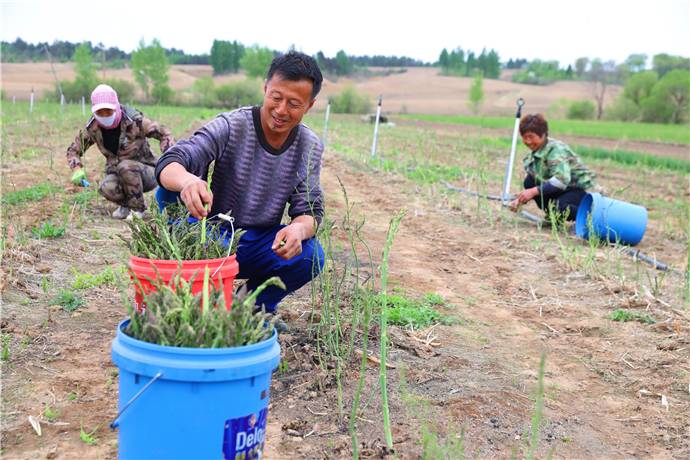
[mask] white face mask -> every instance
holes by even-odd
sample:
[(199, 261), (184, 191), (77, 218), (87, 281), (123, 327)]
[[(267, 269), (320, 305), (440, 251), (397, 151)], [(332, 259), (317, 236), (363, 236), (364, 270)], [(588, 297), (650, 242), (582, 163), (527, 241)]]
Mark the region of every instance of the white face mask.
[(112, 128), (116, 118), (116, 114), (114, 112), (111, 116), (107, 117), (102, 117), (94, 114), (94, 116), (97, 121), (102, 127), (107, 128)]

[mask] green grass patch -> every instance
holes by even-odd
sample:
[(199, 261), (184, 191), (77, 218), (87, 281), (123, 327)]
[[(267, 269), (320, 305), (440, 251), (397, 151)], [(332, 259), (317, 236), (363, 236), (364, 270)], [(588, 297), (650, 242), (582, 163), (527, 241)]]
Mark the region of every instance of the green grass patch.
[(87, 190), (81, 191), (73, 195), (66, 198), (64, 202), (71, 204), (76, 204), (82, 206), (88, 205), (97, 199), (98, 195), (98, 191), (95, 189), (89, 189)]
[(690, 173), (690, 161), (677, 158), (619, 150), (610, 150), (601, 148), (580, 146), (577, 146), (573, 149), (584, 158), (603, 159), (607, 159), (619, 163), (629, 165), (638, 165), (658, 169), (666, 169), (686, 173)]
[(71, 290), (65, 289), (61, 289), (55, 297), (50, 301), (56, 305), (60, 305), (64, 310), (68, 312), (72, 312), (86, 304), (82, 297)]
[(418, 329), (430, 326), (436, 324), (452, 324), (456, 322), (455, 319), (436, 310), (434, 307), (445, 306), (446, 304), (445, 299), (436, 294), (428, 294), (420, 299), (412, 299), (400, 294), (391, 294), (385, 295), (379, 294), (375, 296), (377, 306), (382, 304), (384, 296), (388, 307), (388, 322), (391, 324)]
[(77, 270), (73, 268), (72, 271), (75, 277), (72, 285), (72, 289), (81, 290), (104, 286), (116, 286), (118, 281), (123, 276), (126, 271), (123, 266), (119, 266), (115, 271), (110, 267), (106, 267), (103, 271), (97, 274), (93, 274), (81, 273)]
[[(597, 137), (620, 140), (636, 140), (685, 144), (690, 144), (690, 130), (684, 125), (619, 122), (612, 121), (556, 120), (549, 120), (550, 132), (565, 135)], [(399, 115), (400, 118), (406, 119), (453, 124), (462, 124), (490, 128), (505, 129), (510, 133), (514, 125), (514, 117), (478, 117), (454, 115), (407, 114), (409, 115)]]
[(453, 166), (434, 164), (427, 165), (410, 168), (407, 168), (403, 171), (406, 177), (416, 182), (424, 184), (432, 184), (444, 180), (451, 181), (463, 176), (463, 170), (457, 166)]
[(609, 315), (609, 319), (615, 321), (622, 322), (637, 321), (646, 324), (653, 324), (657, 321), (650, 315), (646, 313), (640, 313), (642, 312), (621, 309), (617, 309)]
[(49, 183), (42, 183), (24, 189), (8, 192), (4, 194), (2, 200), (3, 204), (11, 206), (32, 202), (39, 201), (61, 190), (61, 188)]
[(373, 164), (387, 172), (394, 172), (401, 173), (409, 179), (420, 184), (432, 184), (444, 180), (453, 180), (464, 175), (464, 171), (460, 167), (440, 164), (423, 164), (413, 165), (403, 161), (397, 160), (377, 158), (373, 160)]
[(467, 459), (464, 448), (464, 442), (465, 434), (463, 429), (458, 436), (451, 432), (446, 435), (444, 440), (442, 440), (440, 434), (434, 431), (426, 422), (421, 428), (422, 460), (451, 459)]
[(48, 221), (47, 222), (43, 222), (40, 226), (32, 228), (31, 232), (34, 238), (40, 239), (57, 238), (62, 236), (65, 234), (66, 226), (54, 225), (52, 222)]

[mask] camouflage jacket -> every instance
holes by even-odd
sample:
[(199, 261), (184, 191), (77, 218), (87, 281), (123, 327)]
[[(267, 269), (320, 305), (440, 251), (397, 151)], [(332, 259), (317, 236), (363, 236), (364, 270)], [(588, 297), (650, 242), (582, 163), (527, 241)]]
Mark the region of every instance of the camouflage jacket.
[(541, 189), (564, 190), (569, 187), (588, 189), (594, 186), (594, 174), (583, 164), (578, 156), (564, 143), (556, 139), (549, 138), (539, 150), (529, 153), (523, 160), (524, 168), (528, 175), (533, 176), (537, 185)]
[(141, 112), (131, 107), (121, 106), (122, 112), (120, 126), (119, 151), (111, 152), (105, 147), (102, 132), (94, 117), (89, 120), (85, 128), (81, 129), (73, 142), (67, 150), (66, 156), (68, 164), (71, 169), (82, 165), (81, 158), (89, 147), (95, 144), (106, 158), (106, 174), (115, 172), (116, 165), (123, 160), (134, 160), (154, 167), (158, 159), (152, 152), (147, 138), (151, 137), (157, 139), (160, 143), (160, 147), (162, 154), (175, 142), (168, 128), (143, 116)]

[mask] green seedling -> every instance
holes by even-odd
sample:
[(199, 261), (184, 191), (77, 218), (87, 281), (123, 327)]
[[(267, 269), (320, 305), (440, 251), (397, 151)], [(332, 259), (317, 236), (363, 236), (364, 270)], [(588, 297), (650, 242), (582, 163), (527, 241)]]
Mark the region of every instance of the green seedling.
[(405, 215), (405, 211), (401, 211), (391, 219), (383, 252), (381, 270), (381, 294), (383, 297), (380, 318), (380, 356), (379, 379), (380, 384), (384, 434), (387, 448), (393, 450), (393, 441), (390, 420), (390, 414), (388, 404), (387, 379), (387, 369), (386, 364), (387, 360), (388, 346), (387, 326), (388, 316), (387, 302), (385, 298), (386, 294), (388, 274), (388, 261), (394, 238), (398, 230), (400, 224)]
[(9, 361), (10, 355), (10, 347), (11, 335), (9, 334), (3, 334), (2, 337), (2, 350), (1, 355), (2, 361)]
[(459, 460), (467, 458), (464, 451), (464, 439), (465, 435), (463, 427), (458, 438), (451, 433), (447, 436), (445, 443), (441, 442), (438, 435), (429, 428), (428, 424), (423, 424), (421, 431), (422, 437), (421, 441), (423, 451), (421, 459), (425, 460), (448, 459)]
[(445, 440), (441, 439), (441, 435), (432, 422), (435, 418), (431, 412), (431, 401), (424, 396), (410, 393), (407, 381), (407, 369), (403, 366), (400, 370), (399, 389), (408, 416), (420, 427), (422, 452), (421, 458), (426, 460), (445, 459), (461, 460), (467, 457), (464, 451), (465, 427), (461, 427), (459, 435), (450, 421), (444, 420), (444, 425), (442, 431), (445, 435)]
[(286, 373), (287, 372), (289, 368), (289, 364), (287, 360), (285, 359), (284, 359), (280, 361), (278, 368), (279, 373), (282, 374)]
[(41, 276), (41, 288), (44, 294), (47, 294), (50, 289), (51, 289), (52, 285), (52, 283), (46, 275), (45, 274)]
[(97, 438), (95, 438), (94, 433), (96, 432), (97, 428), (92, 431), (88, 434), (84, 429), (83, 424), (80, 428), (80, 437), (81, 441), (88, 445), (93, 445), (97, 444)]
[(51, 222), (44, 222), (38, 227), (32, 228), (31, 232), (34, 238), (40, 239), (57, 238), (63, 236), (67, 227), (55, 225)]
[(53, 304), (60, 305), (64, 311), (72, 312), (83, 306), (85, 302), (82, 297), (70, 290), (65, 289), (61, 289), (58, 293), (51, 301)]
[(654, 324), (656, 321), (650, 314), (642, 313), (637, 311), (633, 311), (621, 309), (617, 309), (610, 314), (609, 318), (614, 321), (622, 322), (637, 321), (646, 324)]
[(542, 353), (540, 361), (537, 386), (535, 393), (535, 405), (531, 420), (531, 426), (528, 441), (528, 450), (526, 456), (527, 460), (531, 460), (535, 458), (539, 437), (539, 432), (544, 416), (543, 417), (544, 397), (544, 381), (546, 354)]
[(67, 399), (72, 402), (77, 400), (78, 399), (78, 395), (77, 392), (73, 391), (67, 395)]
[(50, 406), (46, 406), (43, 413), (44, 418), (50, 422), (51, 422), (55, 421), (58, 417), (59, 416), (59, 412), (55, 409), (51, 408)]

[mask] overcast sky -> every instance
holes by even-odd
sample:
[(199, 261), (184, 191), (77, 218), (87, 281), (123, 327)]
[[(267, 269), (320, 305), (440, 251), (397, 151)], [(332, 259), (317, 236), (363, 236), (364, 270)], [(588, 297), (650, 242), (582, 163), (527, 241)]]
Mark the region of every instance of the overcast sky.
[(174, 2), (170, 1), (126, 0), (77, 2), (69, 0), (25, 1), (0, 0), (2, 7), (1, 40), (13, 41), (18, 37), (31, 43), (56, 40), (101, 42), (107, 47), (116, 46), (128, 52), (136, 48), (140, 39), (158, 38), (164, 47), (181, 49), (192, 54), (208, 53), (214, 39), (237, 40), (247, 45), (257, 44), (284, 52), (291, 44), (311, 55), (321, 50), (330, 57), (342, 48), (350, 55), (404, 55), (426, 61), (436, 61), (442, 49), (459, 47), (479, 53), (483, 47), (496, 50), (504, 62), (511, 58), (558, 60), (563, 66), (582, 56), (620, 62), (632, 53), (690, 55), (690, 0), (635, 0), (629, 1), (597, 0), (522, 0), (506, 1), (488, 0), (456, 1), (419, 0), (414, 2), (375, 0), (308, 1), (266, 0)]

